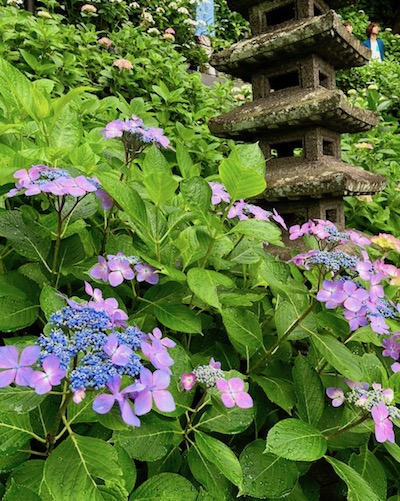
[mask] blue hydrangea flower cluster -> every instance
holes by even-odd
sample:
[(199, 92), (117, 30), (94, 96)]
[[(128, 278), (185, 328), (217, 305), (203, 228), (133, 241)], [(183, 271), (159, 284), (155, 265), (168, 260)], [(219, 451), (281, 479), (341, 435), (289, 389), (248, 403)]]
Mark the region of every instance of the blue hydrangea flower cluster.
[(200, 365), (193, 369), (193, 373), (196, 377), (196, 382), (204, 384), (208, 388), (214, 387), (218, 379), (225, 379), (225, 375), (223, 371), (219, 368), (214, 367), (211, 365)]
[(332, 271), (334, 273), (338, 273), (342, 269), (355, 270), (358, 262), (357, 258), (346, 253), (342, 251), (335, 251), (331, 252), (327, 251), (319, 251), (314, 254), (308, 259), (307, 264), (310, 265), (323, 265), (328, 271)]

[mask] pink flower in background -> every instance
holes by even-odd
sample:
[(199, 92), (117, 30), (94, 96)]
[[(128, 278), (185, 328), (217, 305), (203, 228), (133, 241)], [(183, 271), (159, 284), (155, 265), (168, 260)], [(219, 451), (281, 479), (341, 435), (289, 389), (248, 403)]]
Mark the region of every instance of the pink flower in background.
[(172, 28), (170, 27), (166, 29), (165, 32), (166, 33), (170, 34), (175, 35), (175, 30)]
[(213, 182), (209, 182), (208, 184), (210, 185), (212, 192), (212, 196), (211, 201), (213, 205), (217, 205), (223, 201), (227, 203), (229, 203), (230, 199), (230, 196), (221, 183)]
[(196, 383), (197, 378), (195, 374), (193, 373), (184, 373), (181, 377), (180, 381), (181, 385), (181, 386), (184, 390), (189, 391), (193, 388)]
[(114, 66), (122, 70), (126, 70), (128, 71), (133, 69), (133, 65), (129, 60), (122, 58), (114, 60), (113, 65)]
[(98, 264), (93, 267), (90, 272), (90, 276), (93, 278), (107, 282), (108, 278), (109, 268), (108, 270), (108, 265), (106, 259), (102, 256), (98, 256)]
[(89, 4), (84, 4), (81, 8), (81, 12), (97, 13), (97, 8), (93, 5)]
[(116, 255), (108, 255), (108, 261), (107, 265), (109, 270), (108, 280), (111, 286), (115, 287), (121, 284), (125, 280), (123, 279), (129, 280), (134, 279), (135, 275), (134, 271), (130, 267), (130, 262), (121, 252)]
[(112, 46), (113, 42), (108, 38), (107, 37), (103, 37), (99, 39), (98, 40), (98, 44), (103, 45), (107, 47), (108, 47)]
[(218, 390), (222, 392), (221, 398), (223, 403), (227, 408), (231, 408), (236, 405), (241, 408), (250, 408), (253, 406), (253, 402), (252, 398), (244, 389), (244, 383), (242, 379), (238, 378), (232, 378), (228, 380), (218, 379), (216, 382), (216, 386)]

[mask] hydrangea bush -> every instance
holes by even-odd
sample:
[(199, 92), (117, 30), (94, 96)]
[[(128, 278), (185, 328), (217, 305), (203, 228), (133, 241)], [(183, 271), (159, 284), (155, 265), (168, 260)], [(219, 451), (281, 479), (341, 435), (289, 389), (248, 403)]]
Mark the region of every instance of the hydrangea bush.
[[(400, 453), (398, 444), (399, 404), (399, 269), (392, 258), (400, 249), (400, 241), (392, 235), (364, 235), (355, 230), (340, 230), (330, 221), (312, 220), (289, 228), (273, 207), (267, 209), (260, 198), (265, 188), (265, 159), (257, 145), (236, 145), (220, 160), (216, 169), (194, 163), (190, 148), (171, 140), (154, 115), (118, 99), (99, 104), (99, 117), (86, 116), (94, 101), (80, 89), (51, 100), (44, 82), (33, 84), (0, 59), (3, 76), (0, 87), (3, 118), (1, 139), (3, 178), (0, 217), (0, 328), (4, 334), (0, 354), (0, 485), (5, 499), (83, 500), (206, 499), (344, 499), (397, 499)], [(283, 240), (300, 247), (284, 260), (275, 256), (287, 252)]]

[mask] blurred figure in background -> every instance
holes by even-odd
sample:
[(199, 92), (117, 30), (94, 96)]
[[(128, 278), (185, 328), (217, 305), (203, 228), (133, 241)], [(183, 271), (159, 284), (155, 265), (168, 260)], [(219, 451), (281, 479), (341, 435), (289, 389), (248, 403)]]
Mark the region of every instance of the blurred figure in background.
[[(213, 52), (211, 39), (214, 35), (214, 0), (200, 0), (196, 7), (196, 20), (198, 23), (195, 32), (195, 39), (197, 44), (203, 48), (209, 60)], [(207, 63), (200, 66), (200, 71), (212, 75), (216, 75), (215, 69)]]
[(368, 38), (362, 42), (364, 46), (370, 49), (372, 52), (371, 60), (376, 60), (380, 62), (384, 61), (384, 44), (382, 40), (378, 38), (379, 30), (379, 23), (375, 22), (371, 22), (366, 29), (366, 34)]

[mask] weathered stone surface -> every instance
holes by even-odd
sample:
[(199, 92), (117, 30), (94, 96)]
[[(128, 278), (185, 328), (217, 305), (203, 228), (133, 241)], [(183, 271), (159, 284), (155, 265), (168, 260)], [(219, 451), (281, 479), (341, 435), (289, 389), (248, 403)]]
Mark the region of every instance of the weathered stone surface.
[(281, 164), (280, 168), (269, 169), (267, 164), (267, 188), (261, 198), (271, 201), (286, 199), (293, 200), (298, 200), (306, 198), (317, 198), (336, 197), (376, 193), (382, 190), (386, 184), (384, 177), (336, 160), (332, 158), (325, 158), (317, 161), (310, 161), (301, 159), (285, 164)]
[[(263, 3), (270, 3), (278, 6), (290, 3), (290, 0), (274, 0), (270, 0), (266, 2), (262, 0), (227, 0), (228, 5), (230, 9), (239, 12), (246, 18), (248, 18), (249, 10), (250, 7)], [(337, 10), (348, 5), (356, 3), (356, 0), (325, 0), (325, 3), (327, 3), (331, 9)]]
[(323, 15), (307, 19), (294, 21), (289, 25), (273, 27), (267, 32), (239, 42), (224, 50), (213, 55), (210, 63), (218, 70), (239, 77), (246, 81), (250, 81), (252, 73), (264, 67), (296, 57), (314, 54), (319, 56), (330, 64), (336, 69), (342, 69), (364, 65), (370, 59), (370, 51), (353, 35), (348, 32), (334, 11), (330, 11)]
[(375, 113), (353, 106), (348, 101), (342, 91), (321, 88), (314, 90), (302, 89), (277, 92), (266, 98), (247, 103), (232, 111), (214, 118), (208, 124), (211, 132), (218, 137), (222, 137), (246, 140), (252, 140), (262, 137), (268, 140), (268, 132), (279, 130), (284, 131), (293, 127), (310, 126), (325, 127), (337, 132), (360, 132), (371, 129), (378, 123), (379, 119)]

